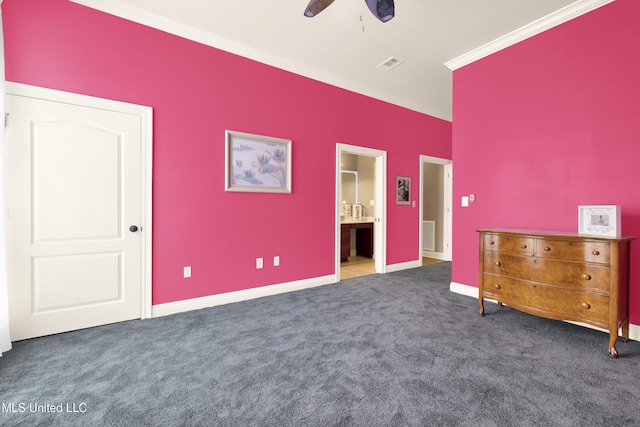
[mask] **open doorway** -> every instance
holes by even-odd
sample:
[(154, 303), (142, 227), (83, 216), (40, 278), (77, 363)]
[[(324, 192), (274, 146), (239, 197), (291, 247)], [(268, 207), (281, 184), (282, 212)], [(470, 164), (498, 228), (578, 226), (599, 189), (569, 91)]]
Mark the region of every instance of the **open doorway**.
[(336, 270), (336, 280), (370, 274), (386, 272), (386, 185), (386, 151), (338, 143), (336, 153), (336, 246), (335, 250)]
[(420, 180), (421, 184), (420, 203), (420, 250), (419, 257), (423, 260), (423, 264), (440, 260), (445, 261), (451, 261), (452, 247), (452, 164), (451, 160), (427, 156), (420, 156)]

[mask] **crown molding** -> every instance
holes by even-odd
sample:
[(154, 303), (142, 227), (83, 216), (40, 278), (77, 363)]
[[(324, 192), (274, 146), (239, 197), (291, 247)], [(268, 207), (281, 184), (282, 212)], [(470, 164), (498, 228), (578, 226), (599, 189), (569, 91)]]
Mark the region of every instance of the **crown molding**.
[(616, 0), (579, 0), (567, 6), (509, 33), (453, 59), (444, 63), (449, 69), (453, 71), (515, 44), (564, 23)]
[(452, 121), (451, 111), (439, 111), (415, 104), (389, 94), (381, 93), (370, 88), (363, 87), (356, 82), (346, 80), (334, 75), (319, 71), (312, 67), (272, 55), (238, 42), (209, 33), (169, 18), (157, 15), (130, 5), (121, 0), (69, 0), (72, 2), (87, 7), (174, 35), (240, 56), (299, 75), (381, 101), (447, 121)]

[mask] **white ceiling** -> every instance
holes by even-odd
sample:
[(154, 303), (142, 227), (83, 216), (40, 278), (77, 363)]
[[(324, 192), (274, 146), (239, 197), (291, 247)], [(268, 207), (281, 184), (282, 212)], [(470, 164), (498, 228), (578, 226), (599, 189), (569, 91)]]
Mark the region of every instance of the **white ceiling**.
[[(175, 34), (343, 88), (447, 120), (451, 120), (452, 96), (452, 70), (544, 30), (594, 9), (613, 0), (396, 0), (395, 18), (383, 25), (368, 10), (364, 0), (337, 0), (313, 19), (302, 16), (309, 0), (71, 0), (77, 3)], [(404, 63), (389, 71), (375, 67), (393, 56)]]

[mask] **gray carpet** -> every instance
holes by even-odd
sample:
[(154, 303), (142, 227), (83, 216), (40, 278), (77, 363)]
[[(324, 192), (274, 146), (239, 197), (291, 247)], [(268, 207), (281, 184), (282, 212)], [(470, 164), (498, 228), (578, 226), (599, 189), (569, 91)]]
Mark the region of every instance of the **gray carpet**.
[(546, 426), (640, 426), (640, 342), (618, 343), (620, 357), (614, 361), (607, 356), (607, 334), (558, 321), (542, 319), (487, 302), (485, 318), (477, 315), (477, 300), (449, 292), (450, 263), (441, 263), (394, 273), (346, 280), (337, 284), (149, 320), (128, 322), (14, 343), (14, 349), (0, 358), (0, 425), (156, 426)]

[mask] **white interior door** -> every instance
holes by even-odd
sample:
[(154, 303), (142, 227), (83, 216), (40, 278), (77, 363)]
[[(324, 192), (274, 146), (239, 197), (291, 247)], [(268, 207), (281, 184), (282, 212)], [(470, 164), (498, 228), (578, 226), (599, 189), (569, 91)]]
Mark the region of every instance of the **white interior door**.
[(374, 241), (375, 267), (376, 273), (386, 273), (386, 181), (386, 152), (377, 151), (375, 159), (375, 202), (374, 235)]
[(10, 324), (12, 341), (142, 317), (143, 272), (144, 187), (142, 168), (144, 122), (139, 115), (112, 109), (34, 97), (7, 94), (7, 149), (8, 261)]
[(444, 211), (445, 219), (445, 223), (443, 241), (444, 239), (444, 259), (448, 261), (452, 261), (452, 176), (453, 174), (452, 163), (447, 163), (444, 168), (445, 189), (444, 190), (445, 198), (444, 196), (445, 212)]

